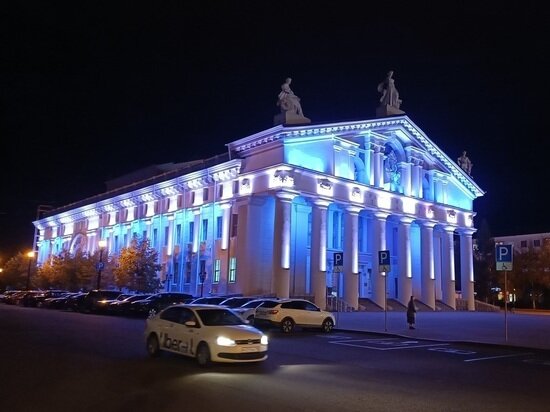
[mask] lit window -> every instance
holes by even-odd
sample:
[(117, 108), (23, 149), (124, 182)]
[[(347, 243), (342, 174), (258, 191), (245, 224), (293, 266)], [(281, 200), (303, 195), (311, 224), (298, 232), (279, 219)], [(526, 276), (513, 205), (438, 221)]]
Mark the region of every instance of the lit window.
[(231, 283), (235, 283), (236, 281), (236, 259), (235, 257), (231, 257), (230, 259), (229, 278), (229, 282)]
[(221, 261), (220, 259), (216, 259), (215, 261), (214, 268), (214, 272), (213, 283), (219, 283), (220, 279), (221, 267)]

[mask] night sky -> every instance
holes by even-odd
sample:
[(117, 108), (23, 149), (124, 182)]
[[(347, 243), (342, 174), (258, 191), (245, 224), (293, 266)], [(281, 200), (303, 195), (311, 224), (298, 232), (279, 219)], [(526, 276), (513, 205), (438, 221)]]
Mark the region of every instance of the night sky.
[(473, 163), (472, 176), (486, 194), (474, 202), (476, 227), (485, 219), (494, 236), (550, 231), (545, 190), (549, 189), (547, 163), (550, 136), (545, 129), (547, 97), (549, 15), (526, 0), (513, 7), (501, 2), (401, 2), (248, 1), (228, 2), (204, 0), (168, 2), (70, 2), (20, 1), (4, 7), (0, 30), (2, 36), (1, 93), (2, 200), (0, 204), (0, 264), (17, 252), (31, 249), (38, 204), (61, 206), (105, 191), (105, 181), (154, 164), (202, 159), (226, 152), (225, 144), (273, 126), (277, 95), (286, 76), (293, 77), (292, 90), (301, 98), (304, 114), (316, 123), (372, 119), (379, 99), (377, 85), (391, 68), (407, 115), (453, 160), (465, 149)]

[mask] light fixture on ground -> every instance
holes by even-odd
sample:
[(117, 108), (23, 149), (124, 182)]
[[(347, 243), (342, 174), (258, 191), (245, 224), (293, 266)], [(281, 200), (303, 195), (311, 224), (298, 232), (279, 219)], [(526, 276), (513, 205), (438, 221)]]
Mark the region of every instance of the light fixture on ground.
[(33, 261), (35, 255), (35, 251), (31, 251), (27, 253), (27, 257), (29, 258), (27, 275), (26, 290), (29, 290), (30, 286), (31, 270), (31, 265)]
[(104, 266), (103, 259), (103, 252), (107, 244), (108, 243), (104, 240), (99, 240), (98, 244), (99, 250), (99, 261), (97, 267), (98, 272), (97, 283), (97, 287), (98, 291), (100, 289), (101, 281), (101, 277)]

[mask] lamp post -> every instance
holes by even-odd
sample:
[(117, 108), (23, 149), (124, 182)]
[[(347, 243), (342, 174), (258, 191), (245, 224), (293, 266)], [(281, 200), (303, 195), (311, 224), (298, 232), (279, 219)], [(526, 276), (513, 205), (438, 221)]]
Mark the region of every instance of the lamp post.
[(27, 275), (26, 288), (26, 290), (29, 290), (30, 286), (31, 270), (31, 265), (34, 258), (34, 251), (31, 251), (27, 253), (27, 257), (29, 258)]
[(103, 258), (103, 251), (107, 244), (108, 243), (104, 240), (99, 240), (98, 244), (99, 248), (99, 261), (97, 267), (98, 272), (97, 283), (97, 287), (98, 291), (100, 289), (101, 281), (101, 277), (102, 271), (104, 267)]

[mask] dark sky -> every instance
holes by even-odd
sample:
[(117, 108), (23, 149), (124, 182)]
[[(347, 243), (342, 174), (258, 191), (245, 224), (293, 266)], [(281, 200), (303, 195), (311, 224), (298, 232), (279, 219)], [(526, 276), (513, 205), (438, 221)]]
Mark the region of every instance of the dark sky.
[(485, 219), (493, 235), (550, 232), (546, 202), (540, 200), (549, 186), (546, 162), (550, 137), (544, 128), (549, 97), (543, 91), (549, 73), (547, 32), (550, 21), (548, 14), (527, 0), (510, 7), (503, 2), (437, 2), (249, 1), (106, 2), (70, 2), (20, 1), (2, 9), (1, 94), (2, 200), (0, 204), (0, 263), (15, 252), (31, 248), (38, 204), (62, 205), (105, 191), (104, 181), (153, 164), (200, 159), (226, 152), (224, 144), (271, 127), (280, 85), (287, 76), (293, 77), (292, 89), (301, 98), (304, 114), (316, 123), (373, 118), (379, 95), (375, 87), (392, 68), (405, 113), (444, 151), (455, 160), (465, 149), (474, 164), (471, 174), (486, 194), (475, 201), (476, 227)]

